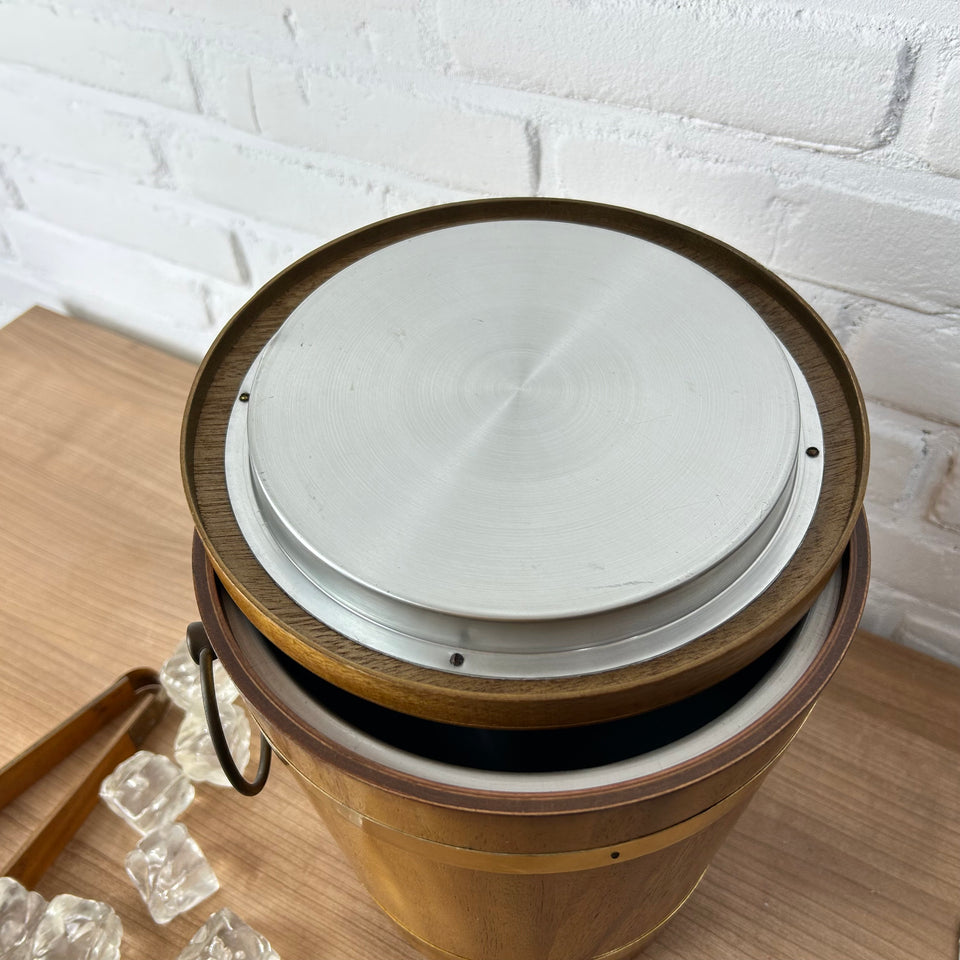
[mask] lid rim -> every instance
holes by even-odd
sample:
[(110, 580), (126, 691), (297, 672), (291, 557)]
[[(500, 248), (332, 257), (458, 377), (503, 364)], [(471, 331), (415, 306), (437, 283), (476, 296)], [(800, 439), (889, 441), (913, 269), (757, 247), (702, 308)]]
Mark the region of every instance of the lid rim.
[[(804, 301), (774, 274), (724, 243), (686, 227), (650, 215), (594, 203), (542, 198), (508, 198), (466, 202), (425, 209), (377, 223), (334, 241), (297, 262), (263, 287), (223, 330), (198, 371), (185, 413), (181, 442), (183, 484), (198, 533), (227, 590), (247, 615), (273, 642), (304, 665), (341, 686), (388, 705), (436, 719), (491, 726), (558, 726), (629, 714), (639, 698), (652, 706), (685, 696), (729, 674), (739, 663), (758, 655), (801, 616), (842, 556), (862, 506), (869, 448), (863, 399), (848, 362), (831, 331)], [(683, 658), (671, 657), (594, 676), (542, 681), (492, 681), (416, 668), (358, 646), (324, 627), (278, 590), (250, 553), (226, 503), (222, 458), (218, 451), (240, 383), (251, 362), (294, 305), (328, 275), (372, 249), (443, 224), (518, 217), (569, 220), (608, 226), (669, 246), (719, 275), (757, 310), (802, 368), (814, 394), (825, 432), (824, 486), (811, 529), (785, 571), (754, 605), (689, 646)]]

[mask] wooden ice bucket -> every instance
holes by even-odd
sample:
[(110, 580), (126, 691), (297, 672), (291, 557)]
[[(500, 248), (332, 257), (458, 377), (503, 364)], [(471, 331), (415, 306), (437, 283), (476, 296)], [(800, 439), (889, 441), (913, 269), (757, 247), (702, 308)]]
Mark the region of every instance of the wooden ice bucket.
[[(265, 286), (226, 327), (198, 373), (183, 427), (183, 477), (197, 528), (193, 568), (202, 624), (190, 633), (207, 680), (219, 656), (275, 752), (288, 764), (379, 905), (427, 956), (473, 960), (586, 960), (636, 954), (689, 897), (727, 831), (806, 718), (856, 630), (866, 593), (869, 559), (862, 505), (868, 445), (862, 399), (843, 353), (821, 320), (777, 278), (737, 252), (692, 230), (632, 211), (572, 201), (519, 198), (435, 207), (373, 225), (310, 254)], [(267, 769), (249, 786), (222, 755), (237, 788), (256, 793)], [(218, 728), (215, 697), (207, 690), (208, 721)]]

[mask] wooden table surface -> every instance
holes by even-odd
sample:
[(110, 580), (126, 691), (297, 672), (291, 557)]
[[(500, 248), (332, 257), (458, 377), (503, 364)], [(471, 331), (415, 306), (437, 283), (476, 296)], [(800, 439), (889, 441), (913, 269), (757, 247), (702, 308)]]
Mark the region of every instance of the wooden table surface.
[[(178, 453), (179, 422), (193, 374), (193, 366), (111, 332), (35, 308), (0, 332), (0, 369), (5, 394), (0, 409), (0, 583), (0, 766), (132, 666), (158, 666), (173, 650), (196, 611), (190, 577), (191, 524), (180, 487)], [(723, 846), (694, 897), (643, 955), (651, 960), (743, 960), (758, 958), (906, 960), (956, 957), (960, 901), (960, 670), (875, 637), (860, 635), (814, 713)], [(153, 924), (121, 865), (138, 837), (100, 803), (37, 888), (45, 897), (67, 892), (108, 901), (124, 921), (124, 960), (173, 960), (209, 913), (227, 905), (270, 939), (283, 960), (414, 960), (417, 956), (372, 905), (283, 765), (275, 764), (266, 790), (251, 800), (204, 783), (183, 819), (222, 880), (217, 895), (163, 928)], [(0, 814), (0, 851), (11, 851), (78, 778), (99, 744), (95, 741)], [(179, 718), (174, 708), (147, 741), (148, 748), (169, 753)]]

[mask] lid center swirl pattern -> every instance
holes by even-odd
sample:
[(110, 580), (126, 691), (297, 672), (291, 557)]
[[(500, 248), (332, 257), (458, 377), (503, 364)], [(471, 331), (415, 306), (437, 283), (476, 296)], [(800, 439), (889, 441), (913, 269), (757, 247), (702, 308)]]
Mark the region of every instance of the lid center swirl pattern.
[[(500, 666), (467, 665), (485, 675), (541, 675), (537, 669), (503, 666), (504, 655), (550, 654), (618, 644), (687, 617), (759, 565), (765, 568), (736, 604), (744, 607), (780, 569), (769, 547), (792, 524), (796, 541), (809, 523), (820, 474), (801, 454), (819, 436), (816, 412), (795, 366), (754, 309), (718, 277), (671, 250), (613, 230), (556, 221), (514, 220), (462, 225), (421, 234), (373, 252), (334, 275), (300, 303), (264, 349), (244, 384), (250, 402), (238, 406), (227, 441), (246, 468), (228, 469), (231, 501), (255, 553), (277, 582), (303, 605), (283, 570), (290, 568), (327, 598), (307, 608), (330, 624), (330, 603), (373, 627), (353, 629), (334, 612), (334, 629), (393, 655), (439, 667), (452, 647), (500, 655)], [(370, 639), (379, 630), (440, 647), (435, 655)], [(614, 659), (635, 662), (649, 653), (643, 643)], [(550, 662), (546, 673), (588, 669)]]

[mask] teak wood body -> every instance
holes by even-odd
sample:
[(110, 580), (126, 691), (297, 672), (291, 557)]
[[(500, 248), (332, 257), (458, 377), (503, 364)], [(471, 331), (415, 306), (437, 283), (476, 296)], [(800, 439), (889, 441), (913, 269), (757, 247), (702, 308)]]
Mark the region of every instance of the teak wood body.
[(194, 554), (196, 588), (203, 621), (214, 648), (279, 756), (295, 771), (309, 797), (375, 900), (427, 956), (476, 960), (580, 960), (627, 957), (639, 951), (690, 896), (716, 850), (771, 767), (795, 735), (842, 658), (859, 621), (866, 594), (869, 563), (866, 524), (861, 517), (843, 562), (843, 583), (835, 619), (813, 663), (772, 709), (721, 745), (686, 763), (650, 776), (597, 789), (541, 794), (509, 794), (479, 791), (417, 778), (362, 758), (308, 726), (287, 703), (277, 702), (262, 685), (226, 610), (221, 585), (198, 540)]
[[(535, 198), (474, 201), (431, 208), (377, 223), (339, 239), (304, 257), (262, 288), (228, 324), (203, 362), (189, 399), (182, 432), (181, 457), (184, 484), (196, 527), (218, 576), (246, 617), (286, 654), (343, 689), (399, 711), (444, 722), (487, 727), (564, 727), (628, 716), (686, 697), (734, 673), (768, 649), (804, 614), (836, 568), (849, 539), (862, 504), (867, 474), (868, 444), (863, 400), (844, 354), (826, 325), (793, 291), (760, 265), (720, 242), (678, 224), (625, 209), (584, 202)], [(820, 500), (807, 535), (786, 568), (760, 598), (720, 626), (677, 651), (635, 665), (598, 674), (538, 680), (492, 680), (430, 670), (371, 651), (328, 628), (293, 602), (272, 580), (253, 555), (236, 523), (226, 490), (223, 450), (228, 420), (245, 373), (268, 340), (301, 301), (336, 272), (377, 249), (422, 232), (456, 224), (516, 218), (562, 220), (615, 229), (670, 248), (713, 272), (741, 295), (765, 321), (798, 363), (814, 394), (824, 433), (824, 475)]]

